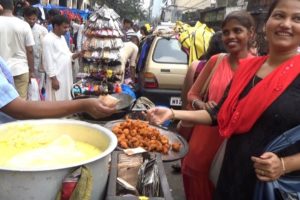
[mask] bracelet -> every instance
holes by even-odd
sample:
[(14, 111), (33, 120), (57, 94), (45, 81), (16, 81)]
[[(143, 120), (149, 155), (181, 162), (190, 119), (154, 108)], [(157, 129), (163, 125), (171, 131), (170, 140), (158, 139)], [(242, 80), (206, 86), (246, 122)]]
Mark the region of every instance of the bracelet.
[(173, 109), (171, 108), (170, 108), (172, 115), (172, 119), (171, 117), (172, 120), (175, 119), (175, 114)]
[(283, 176), (286, 172), (286, 169), (284, 159), (282, 157), (280, 158), (281, 162), (283, 171)]

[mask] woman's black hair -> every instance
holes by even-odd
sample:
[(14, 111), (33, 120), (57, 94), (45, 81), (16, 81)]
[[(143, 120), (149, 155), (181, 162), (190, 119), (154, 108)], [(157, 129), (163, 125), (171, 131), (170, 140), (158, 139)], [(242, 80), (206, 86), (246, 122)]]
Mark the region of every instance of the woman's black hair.
[(202, 61), (202, 59), (206, 60), (210, 59), (210, 57), (216, 54), (221, 53), (225, 53), (226, 51), (226, 49), (222, 40), (222, 32), (220, 31), (218, 31), (211, 37), (208, 48), (206, 52), (201, 58)]
[(268, 10), (266, 17), (265, 22), (268, 20), (271, 15), (271, 14), (279, 2), (281, 0), (273, 0)]
[(253, 18), (248, 12), (244, 10), (239, 10), (241, 11), (234, 11), (228, 14), (225, 18), (222, 23), (222, 28), (231, 20), (235, 19), (236, 20), (243, 26), (249, 30), (252, 28), (255, 28), (255, 22)]
[(146, 36), (150, 34), (149, 33), (147, 30), (146, 26), (142, 26), (141, 25), (140, 30), (143, 31)]

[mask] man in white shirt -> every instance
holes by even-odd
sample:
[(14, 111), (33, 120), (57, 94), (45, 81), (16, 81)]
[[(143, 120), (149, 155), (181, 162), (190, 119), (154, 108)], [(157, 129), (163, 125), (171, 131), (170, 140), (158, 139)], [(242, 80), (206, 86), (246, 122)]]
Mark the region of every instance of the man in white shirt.
[(72, 86), (73, 82), (72, 73), (72, 60), (81, 56), (81, 53), (72, 53), (69, 49), (65, 40), (64, 35), (70, 29), (69, 20), (65, 16), (61, 15), (57, 15), (52, 18), (53, 31), (47, 34), (44, 38), (42, 43), (43, 45), (43, 64), (45, 68), (47, 77), (46, 82), (46, 100), (51, 101), (71, 100), (70, 90)]
[[(120, 49), (121, 63), (121, 70), (123, 73), (121, 83), (129, 84), (133, 84), (135, 81), (135, 74), (136, 76), (135, 69), (137, 60), (138, 50), (138, 46), (134, 43), (130, 41), (131, 42), (125, 42), (123, 47)], [(127, 68), (126, 69), (127, 62), (129, 63), (129, 67)]]
[(0, 4), (3, 6), (3, 11), (0, 17), (0, 56), (6, 61), (11, 72), (14, 78), (15, 86), (21, 98), (26, 99), (27, 97), (28, 85), (30, 77), (34, 77), (34, 68), (33, 49), (34, 41), (32, 32), (29, 25), (25, 22), (18, 18), (13, 15), (13, 0), (0, 0)]
[(37, 8), (32, 7), (28, 7), (24, 9), (24, 18), (26, 22), (30, 25), (33, 35), (35, 44), (33, 47), (34, 59), (34, 69), (35, 75), (38, 80), (40, 89), (44, 88), (45, 86), (45, 73), (44, 68), (42, 65), (42, 41), (45, 36), (48, 32), (46, 28), (43, 26), (37, 23), (38, 16), (38, 12)]

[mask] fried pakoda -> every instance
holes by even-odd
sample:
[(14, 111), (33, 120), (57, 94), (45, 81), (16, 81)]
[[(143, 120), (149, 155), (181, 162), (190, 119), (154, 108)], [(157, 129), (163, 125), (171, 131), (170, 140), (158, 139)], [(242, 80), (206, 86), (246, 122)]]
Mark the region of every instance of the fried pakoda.
[[(168, 154), (168, 152), (171, 146), (168, 137), (164, 135), (160, 134), (159, 130), (153, 127), (150, 127), (148, 123), (143, 121), (137, 120), (133, 120), (127, 119), (127, 120), (117, 125), (112, 128), (112, 132), (115, 133), (118, 139), (118, 145), (122, 148), (126, 149), (127, 148), (131, 148), (142, 147), (148, 151), (152, 151), (159, 152), (164, 154)], [(181, 145), (176, 146), (174, 151), (179, 151)], [(173, 150), (173, 144), (172, 147)]]
[(175, 152), (179, 152), (180, 151), (181, 143), (176, 142), (171, 145), (172, 146), (172, 150)]

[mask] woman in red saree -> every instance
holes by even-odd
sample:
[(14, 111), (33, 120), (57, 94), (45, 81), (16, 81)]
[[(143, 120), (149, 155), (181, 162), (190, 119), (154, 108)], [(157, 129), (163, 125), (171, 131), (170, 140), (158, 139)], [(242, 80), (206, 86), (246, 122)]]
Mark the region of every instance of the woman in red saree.
[[(222, 25), (222, 39), (228, 54), (219, 54), (212, 56), (194, 83), (188, 94), (189, 107), (193, 109), (205, 109), (208, 107), (214, 107), (221, 99), (227, 86), (231, 80), (236, 69), (240, 59), (252, 57), (249, 51), (249, 46), (250, 42), (253, 37), (255, 24), (251, 15), (244, 11), (234, 11), (225, 18)], [(189, 142), (189, 151), (182, 162), (182, 170), (183, 180), (186, 198), (189, 200), (211, 200), (214, 187), (209, 178), (209, 172), (212, 161), (223, 140), (223, 139), (219, 134), (218, 127), (212, 127), (201, 125), (195, 125)], [(200, 94), (203, 87), (207, 87), (205, 94)], [(208, 86), (204, 85), (208, 80)]]

